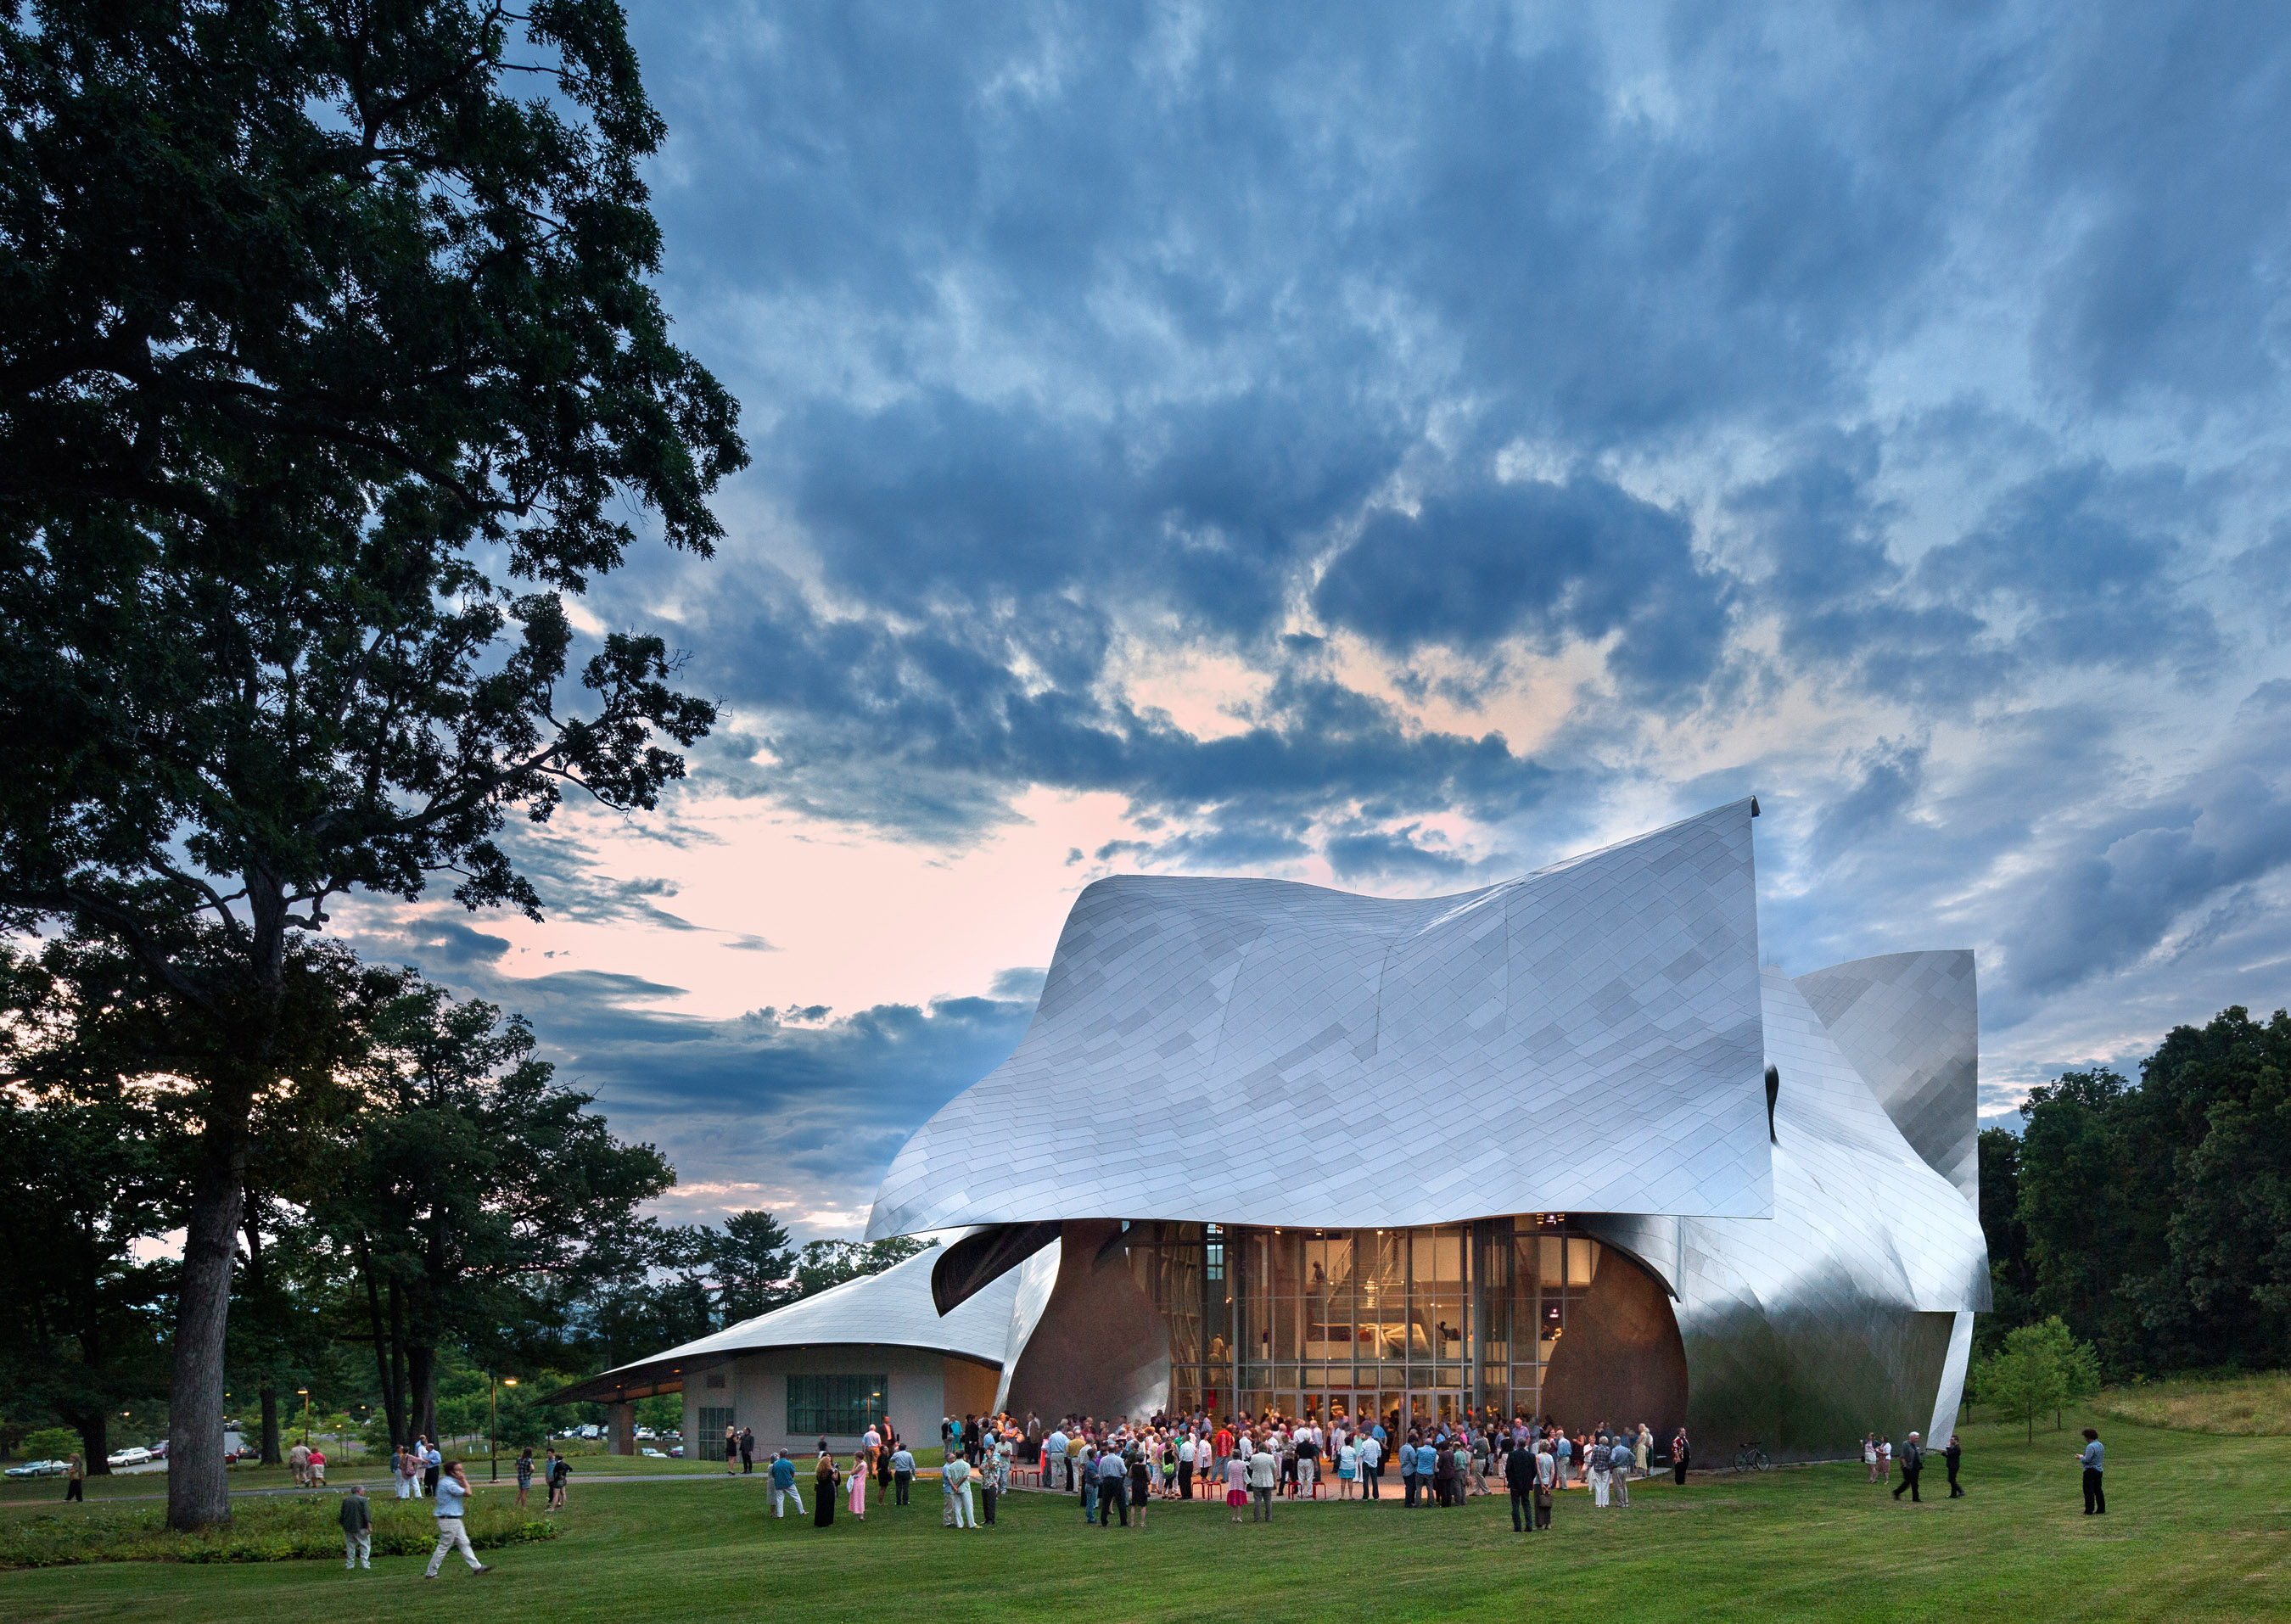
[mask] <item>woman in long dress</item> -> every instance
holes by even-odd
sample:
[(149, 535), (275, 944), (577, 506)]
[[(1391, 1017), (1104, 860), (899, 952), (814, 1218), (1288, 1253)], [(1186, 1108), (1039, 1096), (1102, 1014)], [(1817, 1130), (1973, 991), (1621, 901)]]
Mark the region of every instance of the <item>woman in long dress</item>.
[(815, 1525), (818, 1527), (831, 1526), (834, 1521), (836, 1491), (839, 1486), (837, 1469), (831, 1455), (823, 1451), (818, 1458), (816, 1476)]
[(849, 1481), (849, 1508), (854, 1515), (864, 1521), (868, 1473), (865, 1455), (864, 1451), (855, 1455), (854, 1464)]

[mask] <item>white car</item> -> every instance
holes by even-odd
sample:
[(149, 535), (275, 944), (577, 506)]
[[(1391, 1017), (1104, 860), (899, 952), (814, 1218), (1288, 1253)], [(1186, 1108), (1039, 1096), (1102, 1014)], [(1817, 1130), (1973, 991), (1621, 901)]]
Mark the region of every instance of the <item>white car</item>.
[(4, 1475), (12, 1479), (63, 1475), (68, 1470), (68, 1462), (60, 1459), (33, 1460), (6, 1468)]
[(641, 1456), (660, 1459), (667, 1458), (662, 1451), (652, 1447), (646, 1447), (641, 1449), (639, 1452)]
[(116, 1467), (146, 1463), (152, 1459), (151, 1451), (139, 1446), (126, 1449), (114, 1453), (107, 1458), (107, 1463), (109, 1467)]

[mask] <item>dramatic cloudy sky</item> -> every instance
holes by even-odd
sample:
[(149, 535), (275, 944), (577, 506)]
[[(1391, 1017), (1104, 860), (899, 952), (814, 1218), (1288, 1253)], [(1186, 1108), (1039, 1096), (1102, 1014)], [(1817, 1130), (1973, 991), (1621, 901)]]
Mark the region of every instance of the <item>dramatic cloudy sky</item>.
[(1110, 872), (1252, 872), (1412, 896), (1478, 885), (1756, 790), (1764, 953), (1793, 971), (1909, 945), (1978, 949), (1989, 1108), (2070, 1063), (2134, 1060), (2172, 1023), (2291, 997), (2291, 511), (2284, 433), (2291, 347), (2291, 33), (2270, 6), (1632, 7), (756, 4), (639, 5), (636, 42), (672, 135), (652, 173), (680, 336), (742, 398), (755, 464), (722, 495), (730, 541), (711, 563), (649, 556), (589, 601), (590, 625), (664, 628), (724, 718), (671, 803), (640, 821), (571, 810), (520, 847), (553, 907), (545, 927), (443, 907), (364, 912), (360, 942), (530, 1014), (567, 1074), (679, 1163), (679, 1214), (769, 1204), (808, 1234), (852, 1233), (903, 1137), (1013, 1046), (1074, 892)]

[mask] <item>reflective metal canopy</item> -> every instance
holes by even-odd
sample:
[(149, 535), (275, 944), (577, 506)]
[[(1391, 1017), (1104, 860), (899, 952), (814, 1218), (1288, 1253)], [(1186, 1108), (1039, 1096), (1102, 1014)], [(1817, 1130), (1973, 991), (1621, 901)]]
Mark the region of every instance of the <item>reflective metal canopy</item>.
[[(1100, 1218), (1193, 1219), (1210, 1211), (1229, 1223), (1402, 1226), (1501, 1213), (1558, 1210), (1758, 1219), (1773, 1212), (1748, 800), (1508, 882), (1451, 897), (1395, 902), (1282, 881), (1131, 876), (1090, 885), (1068, 916), (1032, 1028), (1009, 1061), (938, 1112), (903, 1148), (882, 1183), (867, 1232), (872, 1238), (959, 1226)], [(1358, 1177), (1360, 1154), (1430, 1142), (1432, 1152), (1401, 1177)]]

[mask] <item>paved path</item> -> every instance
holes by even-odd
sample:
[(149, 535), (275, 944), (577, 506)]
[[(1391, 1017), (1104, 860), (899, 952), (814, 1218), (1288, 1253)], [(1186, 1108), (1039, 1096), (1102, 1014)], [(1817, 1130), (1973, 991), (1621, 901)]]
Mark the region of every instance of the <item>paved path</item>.
[[(724, 1481), (727, 1475), (718, 1473), (633, 1474), (594, 1473), (585, 1475), (575, 1472), (572, 1484), (582, 1488), (621, 1483), (702, 1482)], [(395, 1498), (394, 1480), (343, 1477), (329, 1482), (320, 1492), (346, 1491), (353, 1483), (363, 1483), (374, 1499)], [(0, 1499), (0, 1507), (61, 1503), (61, 1478), (39, 1480), (58, 1485), (54, 1495), (38, 1498), (17, 1497)], [(232, 1489), (233, 1498), (308, 1494), (315, 1491), (291, 1486)], [(165, 1500), (165, 1493), (100, 1495), (90, 1498), (89, 1504)], [(495, 1483), (480, 1475), (471, 1477), (472, 1488), (482, 1491), (489, 1488), (514, 1489), (514, 1477), (507, 1475)], [(750, 1479), (759, 1486), (768, 1486), (768, 1475), (757, 1472)]]

